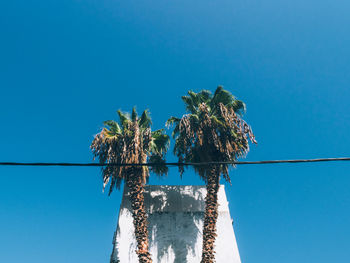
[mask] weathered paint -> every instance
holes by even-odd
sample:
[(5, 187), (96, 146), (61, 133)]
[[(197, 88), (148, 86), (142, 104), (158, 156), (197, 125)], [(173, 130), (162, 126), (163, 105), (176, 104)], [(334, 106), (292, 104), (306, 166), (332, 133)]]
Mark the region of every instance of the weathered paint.
[[(204, 199), (206, 194), (206, 190), (205, 186), (167, 186), (151, 185), (145, 187), (145, 202), (147, 211), (149, 215), (148, 222), (151, 255), (154, 263), (169, 263), (200, 262), (201, 256), (203, 219), (204, 213)], [(138, 263), (136, 252), (136, 240), (133, 232), (134, 230), (127, 189), (125, 189), (119, 215), (117, 230), (113, 240), (114, 247), (111, 257), (111, 262), (130, 263)], [(216, 263), (241, 263), (226, 197), (224, 186), (222, 184), (218, 193), (219, 211), (219, 215), (217, 225), (217, 230), (218, 236), (216, 240)]]

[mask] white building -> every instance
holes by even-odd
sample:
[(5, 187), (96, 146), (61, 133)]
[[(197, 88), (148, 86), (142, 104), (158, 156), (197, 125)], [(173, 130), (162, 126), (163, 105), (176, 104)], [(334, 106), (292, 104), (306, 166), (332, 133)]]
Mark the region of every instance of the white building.
[[(150, 185), (145, 187), (145, 203), (148, 214), (150, 246), (150, 251), (154, 263), (183, 263), (188, 262), (199, 263), (201, 259), (202, 236), (202, 232), (204, 212), (204, 199), (206, 194), (206, 190), (205, 186), (168, 186)], [(136, 240), (134, 234), (133, 222), (128, 194), (125, 189), (120, 209), (117, 229), (113, 241), (114, 246), (111, 258), (111, 263), (119, 262), (122, 263), (137, 263), (138, 259), (135, 252), (136, 248)], [(219, 205), (219, 215), (217, 224), (216, 255), (216, 263), (241, 263), (226, 197), (224, 186), (222, 184), (218, 195)]]

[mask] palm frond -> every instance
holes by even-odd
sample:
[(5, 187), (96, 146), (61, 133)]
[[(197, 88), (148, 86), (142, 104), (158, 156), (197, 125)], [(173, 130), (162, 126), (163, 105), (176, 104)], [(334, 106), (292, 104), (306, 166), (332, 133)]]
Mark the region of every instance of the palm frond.
[(151, 117), (149, 112), (146, 108), (146, 110), (144, 110), (139, 120), (139, 126), (144, 129), (147, 128), (149, 128), (152, 124)]
[(211, 92), (207, 90), (203, 90), (201, 91), (196, 95), (199, 97), (200, 103), (206, 103), (206, 104), (210, 101), (211, 97)]
[(193, 106), (197, 108), (198, 108), (199, 104), (201, 103), (199, 94), (196, 93), (192, 91), (188, 91), (188, 94), (192, 101)]
[(136, 121), (138, 117), (135, 105), (132, 109), (132, 113), (131, 118), (132, 121)]
[(186, 110), (192, 113), (195, 113), (197, 110), (194, 102), (191, 97), (192, 96), (183, 96), (181, 97), (185, 104), (186, 108)]
[(182, 119), (175, 117), (171, 116), (173, 117), (170, 117), (166, 122), (166, 126), (168, 126), (168, 127), (175, 124), (176, 126), (180, 121)]
[(152, 132), (151, 152), (152, 153), (161, 153), (166, 152), (168, 148), (170, 143), (170, 139), (169, 136), (164, 133), (164, 129), (160, 129)]
[(149, 163), (157, 164), (158, 165), (151, 166), (150, 169), (152, 172), (159, 176), (166, 175), (168, 174), (168, 168), (165, 163), (164, 155), (154, 154), (152, 154), (149, 159)]
[(242, 116), (246, 113), (246, 106), (244, 102), (240, 100), (234, 100), (230, 106), (232, 107), (235, 112)]
[(213, 122), (214, 123), (218, 126), (222, 126), (221, 127), (225, 126), (224, 122), (219, 120), (215, 115), (214, 115), (210, 117)]
[(113, 120), (106, 120), (108, 121), (104, 121), (103, 123), (111, 133), (111, 135), (117, 135), (121, 133), (122, 132), (121, 128), (117, 122)]
[(225, 90), (224, 90), (222, 86), (218, 86), (211, 101), (211, 108), (213, 108), (219, 104), (220, 103), (221, 103), (226, 106), (227, 105), (232, 103), (234, 99), (234, 97), (229, 91)]
[(175, 126), (172, 133), (172, 137), (175, 138), (179, 132), (179, 124), (181, 119), (176, 117), (173, 117), (173, 116), (167, 120), (165, 125), (167, 126), (165, 127), (171, 127), (169, 126), (175, 125)]
[(119, 117), (120, 121), (121, 128), (122, 126), (123, 128), (124, 129), (125, 129), (127, 124), (130, 120), (130, 115), (127, 113), (122, 112), (121, 110), (117, 110), (117, 113)]

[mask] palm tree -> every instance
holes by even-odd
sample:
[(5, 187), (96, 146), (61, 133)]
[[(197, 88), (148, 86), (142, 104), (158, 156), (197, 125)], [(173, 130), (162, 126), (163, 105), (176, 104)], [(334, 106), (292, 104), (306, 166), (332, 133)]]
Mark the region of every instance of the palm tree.
[[(102, 169), (103, 181), (103, 190), (110, 181), (109, 194), (113, 191), (114, 187), (119, 189), (123, 180), (124, 180), (129, 190), (130, 198), (132, 209), (133, 222), (135, 229), (135, 235), (137, 242), (137, 252), (140, 263), (148, 263), (152, 262), (151, 256), (149, 252), (149, 246), (147, 224), (147, 214), (145, 208), (143, 192), (144, 192), (144, 186), (149, 176), (149, 170), (148, 166), (114, 166), (109, 164), (132, 164), (152, 162), (161, 164), (165, 162), (164, 157), (169, 144), (169, 138), (162, 129), (151, 132), (151, 120), (149, 112), (146, 109), (139, 118), (134, 106), (131, 116), (118, 110), (117, 112), (120, 120), (119, 124), (113, 120), (105, 121), (103, 130), (95, 136), (91, 146), (94, 156), (98, 158), (101, 164), (106, 164)], [(153, 166), (152, 171), (160, 175), (167, 173), (167, 167), (164, 165)]]
[[(167, 125), (175, 125), (173, 132), (173, 136), (175, 140), (174, 152), (177, 156), (180, 163), (186, 162), (199, 163), (206, 163), (199, 165), (195, 165), (194, 169), (205, 182), (207, 190), (207, 195), (205, 201), (205, 211), (203, 233), (202, 263), (210, 263), (215, 262), (214, 245), (216, 237), (216, 223), (218, 215), (218, 206), (217, 195), (219, 188), (219, 182), (221, 174), (229, 182), (228, 164), (210, 164), (210, 162), (229, 162), (234, 161), (243, 156), (249, 151), (248, 136), (252, 142), (257, 143), (250, 127), (241, 117), (245, 110), (245, 105), (242, 101), (238, 100), (229, 92), (219, 86), (213, 96), (207, 89), (197, 93), (189, 91), (187, 96), (183, 96), (182, 99), (186, 105), (186, 109), (189, 113), (184, 115), (180, 118), (172, 117), (167, 121)], [(180, 166), (180, 174), (182, 175), (184, 171), (183, 166)]]

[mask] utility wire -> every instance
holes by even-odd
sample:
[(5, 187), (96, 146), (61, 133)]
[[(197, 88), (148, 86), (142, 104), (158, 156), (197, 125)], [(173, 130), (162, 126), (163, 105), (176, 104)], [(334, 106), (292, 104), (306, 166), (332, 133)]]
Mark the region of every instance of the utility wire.
[(244, 161), (222, 162), (203, 162), (199, 163), (187, 162), (181, 163), (177, 162), (157, 163), (135, 163), (131, 164), (127, 163), (111, 163), (107, 164), (95, 163), (77, 163), (55, 162), (0, 162), (0, 166), (73, 166), (80, 167), (78, 166), (89, 167), (97, 167), (114, 166), (118, 167), (125, 166), (183, 166), (196, 166), (219, 165), (243, 165), (266, 164), (293, 163), (300, 163), (323, 162), (346, 161), (350, 161), (350, 157), (341, 157), (339, 158), (329, 158), (307, 159), (280, 160), (274, 160), (252, 161)]

